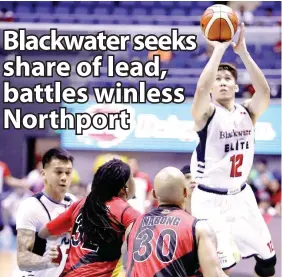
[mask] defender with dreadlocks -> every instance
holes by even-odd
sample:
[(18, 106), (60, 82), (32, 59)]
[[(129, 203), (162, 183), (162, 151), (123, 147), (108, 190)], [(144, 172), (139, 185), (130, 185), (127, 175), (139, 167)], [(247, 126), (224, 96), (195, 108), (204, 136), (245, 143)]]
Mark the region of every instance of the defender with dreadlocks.
[(140, 214), (135, 210), (126, 202), (127, 192), (127, 184), (131, 181), (130, 167), (125, 163), (120, 160), (113, 159), (100, 167), (94, 176), (91, 191), (87, 198), (73, 204), (68, 211), (58, 217), (50, 222), (40, 231), (39, 236), (45, 238), (52, 236), (59, 236), (71, 229), (72, 234), (70, 252), (64, 270), (61, 277), (71, 277), (75, 276), (92, 277), (96, 276), (111, 277), (121, 255), (121, 249), (123, 237), (126, 229)]

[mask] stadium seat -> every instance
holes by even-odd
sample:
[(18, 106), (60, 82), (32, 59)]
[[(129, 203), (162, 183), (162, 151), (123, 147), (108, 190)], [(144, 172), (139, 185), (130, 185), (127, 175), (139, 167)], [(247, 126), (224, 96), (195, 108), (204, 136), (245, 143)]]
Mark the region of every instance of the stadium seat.
[(195, 3), (198, 8), (200, 8), (205, 9), (211, 6), (212, 5), (214, 5), (214, 2), (212, 1), (199, 1), (195, 2)]
[(78, 6), (74, 8), (74, 14), (85, 15), (89, 14), (89, 10), (88, 8), (84, 6), (85, 7), (83, 7)]
[(53, 7), (49, 6), (44, 6), (38, 5), (36, 8), (37, 15), (38, 14), (46, 14), (44, 15), (51, 13), (51, 8)]
[(159, 4), (161, 7), (172, 9), (175, 5), (175, 1), (160, 1)]
[(259, 7), (262, 8), (274, 8), (276, 6), (275, 2), (269, 1), (265, 2), (267, 1), (262, 1), (261, 0), (260, 5)]
[(57, 20), (53, 18), (47, 17), (39, 17), (38, 20), (38, 22), (45, 23), (57, 23)]
[(6, 8), (6, 9), (11, 11), (15, 11), (14, 6), (15, 6), (13, 2), (11, 1), (1, 1), (0, 4), (0, 8)]
[(185, 8), (189, 8), (195, 5), (196, 2), (186, 1), (178, 1), (175, 3), (177, 7)]
[(275, 59), (274, 68), (275, 69), (281, 69), (281, 59), (279, 60), (280, 59), (276, 60)]
[(201, 9), (195, 8), (197, 9), (191, 9), (190, 11), (190, 15), (193, 16), (201, 16), (203, 14), (203, 10)]
[(174, 9), (172, 9), (170, 15), (173, 16), (184, 16), (188, 14), (186, 14), (184, 9), (176, 8)]
[(114, 24), (114, 20), (116, 19), (109, 17), (100, 17), (100, 18), (96, 20), (98, 20), (98, 24)]
[(93, 24), (93, 19), (87, 18), (86, 18), (80, 17), (82, 18), (77, 18), (78, 23), (83, 24)]
[(103, 7), (112, 8), (118, 4), (114, 2), (116, 1), (89, 1), (93, 4), (91, 5)]
[(134, 8), (132, 9), (132, 13), (133, 17), (135, 15), (147, 15), (147, 13), (146, 9), (142, 8)]
[(127, 25), (133, 24), (133, 18), (131, 17), (121, 17), (119, 18), (118, 18), (114, 20), (114, 24), (129, 24)]
[(76, 20), (75, 19), (70, 17), (71, 18), (59, 18), (58, 21), (59, 23), (70, 24), (76, 23)]
[(121, 7), (130, 8), (135, 7), (136, 6), (136, 2), (134, 1), (121, 1), (120, 4)]
[(49, 7), (51, 9), (53, 6), (52, 1), (36, 1), (38, 2), (34, 2), (34, 6), (35, 4), (38, 8), (38, 6), (45, 7)]
[(151, 14), (154, 15), (158, 16), (159, 15), (163, 15), (161, 16), (166, 15), (166, 10), (163, 8), (154, 8), (151, 10)]
[(22, 18), (22, 19), (19, 17), (16, 22), (24, 22), (29, 23), (38, 22), (38, 18), (33, 18), (35, 17), (29, 18), (25, 18), (27, 17)]
[(109, 9), (105, 8), (97, 7), (98, 8), (94, 8), (93, 13), (97, 15), (102, 15), (100, 16), (104, 15), (108, 15), (109, 13)]
[(68, 7), (69, 9), (73, 7), (74, 3), (70, 1), (59, 1), (57, 4), (58, 7)]
[(18, 5), (15, 11), (17, 12), (15, 13), (21, 13), (25, 14), (28, 13), (32, 13), (31, 7), (30, 6)]
[(255, 15), (253, 16), (265, 16), (265, 10), (263, 9), (258, 9), (254, 10), (253, 14)]
[(96, 2), (92, 1), (72, 1), (74, 2), (68, 2), (73, 4), (72, 5), (79, 7), (83, 7), (92, 8), (94, 6), (95, 6), (99, 5), (99, 1), (94, 1)]
[(116, 7), (118, 8), (114, 8), (113, 10), (113, 14), (116, 15), (123, 16), (127, 16), (128, 14), (128, 9), (124, 8)]
[(155, 1), (141, 1), (140, 4), (144, 7), (148, 7), (146, 8), (150, 7), (151, 8), (160, 6), (159, 5), (159, 3)]
[(64, 14), (66, 15), (70, 13), (70, 10), (68, 6), (59, 6), (55, 8), (54, 11), (55, 14)]

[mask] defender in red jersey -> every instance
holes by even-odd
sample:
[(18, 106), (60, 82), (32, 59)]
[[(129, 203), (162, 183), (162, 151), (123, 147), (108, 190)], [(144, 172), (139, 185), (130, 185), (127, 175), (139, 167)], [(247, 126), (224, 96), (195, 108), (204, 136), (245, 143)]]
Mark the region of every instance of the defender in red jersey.
[(125, 201), (126, 195), (127, 183), (130, 178), (130, 169), (128, 165), (119, 160), (113, 159), (100, 167), (94, 177), (92, 184), (92, 189), (87, 198), (73, 204), (68, 211), (58, 217), (50, 222), (41, 230), (39, 235), (43, 238), (60, 235), (71, 230), (72, 234), (71, 241), (71, 245), (67, 261), (61, 277), (72, 277), (77, 276), (90, 277), (110, 277), (120, 258), (121, 254), (121, 248), (126, 228), (141, 214), (135, 210)]
[(183, 277), (195, 275), (200, 268), (204, 277), (226, 276), (222, 270), (217, 256), (216, 245), (216, 238), (214, 233), (207, 223), (203, 221), (199, 221), (184, 211), (185, 203), (185, 199), (187, 196), (187, 190), (185, 187), (185, 178), (182, 172), (175, 168), (169, 167), (160, 171), (155, 178), (153, 194), (159, 203), (159, 207), (146, 214), (139, 217), (132, 226), (129, 234), (126, 239), (128, 255), (126, 267), (126, 271), (127, 277)]

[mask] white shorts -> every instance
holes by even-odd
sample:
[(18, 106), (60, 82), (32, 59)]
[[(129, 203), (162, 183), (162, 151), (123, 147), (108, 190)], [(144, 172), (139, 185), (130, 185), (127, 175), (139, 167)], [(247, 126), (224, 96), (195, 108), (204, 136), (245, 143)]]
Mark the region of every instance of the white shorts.
[(207, 219), (209, 223), (216, 233), (218, 242), (218, 254), (222, 268), (227, 269), (235, 265), (239, 261), (238, 257), (245, 258), (255, 255), (262, 259), (269, 259), (275, 255), (269, 231), (265, 222), (258, 208), (256, 200), (252, 190), (248, 184), (240, 193), (232, 195), (222, 195), (208, 192), (195, 188), (192, 194), (191, 205), (192, 215), (199, 219)]

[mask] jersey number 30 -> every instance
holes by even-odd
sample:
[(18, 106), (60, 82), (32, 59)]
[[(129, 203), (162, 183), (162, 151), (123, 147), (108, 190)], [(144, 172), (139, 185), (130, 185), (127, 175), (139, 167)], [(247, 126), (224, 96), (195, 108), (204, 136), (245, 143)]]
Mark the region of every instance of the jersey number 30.
[[(173, 259), (175, 252), (177, 244), (177, 236), (176, 232), (172, 229), (165, 229), (161, 231), (156, 242), (156, 256), (160, 261), (165, 263), (169, 262)], [(135, 239), (134, 243), (134, 247), (133, 258), (135, 262), (143, 262), (148, 259), (151, 255), (153, 251), (152, 240), (154, 236), (154, 232), (150, 229), (145, 229), (140, 232)]]
[(230, 159), (230, 160), (232, 164), (231, 168), (230, 177), (238, 177), (242, 176), (242, 172), (238, 169), (242, 166), (243, 162), (243, 154), (236, 154), (238, 155), (233, 155)]

